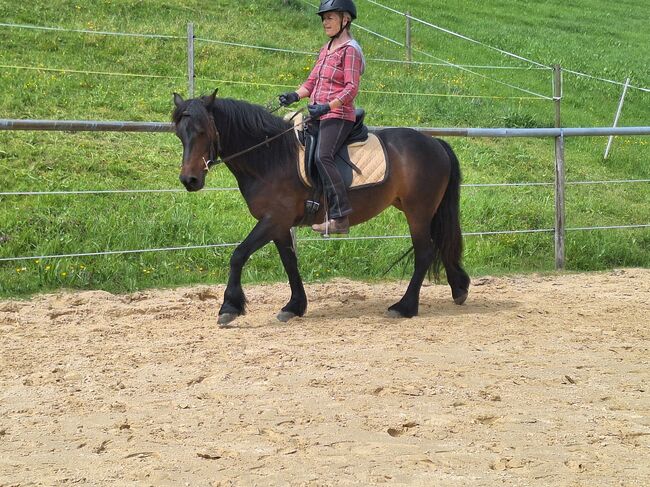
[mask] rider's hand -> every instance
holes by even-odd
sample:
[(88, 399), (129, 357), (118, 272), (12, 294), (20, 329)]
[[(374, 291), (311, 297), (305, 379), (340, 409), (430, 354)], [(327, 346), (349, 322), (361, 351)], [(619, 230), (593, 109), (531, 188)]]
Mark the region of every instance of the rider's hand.
[(331, 109), (329, 105), (330, 104), (317, 104), (313, 105), (308, 105), (308, 109), (309, 113), (312, 118), (318, 118), (328, 113)]
[(296, 92), (288, 92), (283, 94), (279, 95), (278, 100), (279, 98), (280, 105), (285, 107), (290, 105), (299, 101), (300, 97), (299, 96)]

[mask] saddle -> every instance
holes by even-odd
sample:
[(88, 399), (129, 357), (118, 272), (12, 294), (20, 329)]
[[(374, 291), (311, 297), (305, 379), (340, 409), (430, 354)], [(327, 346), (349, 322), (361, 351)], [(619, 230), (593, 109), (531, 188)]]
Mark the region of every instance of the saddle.
[[(369, 133), (368, 128), (364, 125), (365, 111), (357, 108), (355, 124), (347, 140), (337, 154), (335, 159), (337, 167), (347, 189), (356, 189), (368, 187), (383, 183), (388, 175), (387, 157), (384, 146), (377, 136)], [(298, 160), (298, 173), (303, 184), (309, 188), (318, 188), (320, 185), (317, 165), (315, 161), (315, 156), (318, 134), (303, 125), (303, 115), (299, 112), (287, 116), (288, 119), (293, 119), (296, 134), (301, 146), (300, 154)]]

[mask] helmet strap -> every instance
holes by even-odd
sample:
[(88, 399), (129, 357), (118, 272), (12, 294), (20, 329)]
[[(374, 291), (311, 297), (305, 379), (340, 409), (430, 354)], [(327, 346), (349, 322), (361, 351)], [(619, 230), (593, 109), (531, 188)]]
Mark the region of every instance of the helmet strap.
[(351, 22), (343, 23), (343, 16), (341, 19), (340, 28), (337, 34), (336, 34), (329, 39), (331, 39), (328, 48), (328, 50), (331, 46), (332, 42), (340, 37), (340, 36), (344, 31), (351, 23)]

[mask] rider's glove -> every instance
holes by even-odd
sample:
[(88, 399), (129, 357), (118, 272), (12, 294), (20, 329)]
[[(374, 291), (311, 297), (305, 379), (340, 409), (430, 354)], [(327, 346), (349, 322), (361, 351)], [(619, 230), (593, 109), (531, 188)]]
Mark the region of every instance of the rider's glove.
[(329, 105), (330, 104), (317, 104), (313, 105), (308, 105), (308, 109), (309, 113), (312, 118), (318, 118), (328, 113), (331, 109)]
[(288, 106), (299, 101), (300, 97), (299, 96), (296, 92), (286, 92), (288, 93), (281, 94), (278, 98), (281, 106)]

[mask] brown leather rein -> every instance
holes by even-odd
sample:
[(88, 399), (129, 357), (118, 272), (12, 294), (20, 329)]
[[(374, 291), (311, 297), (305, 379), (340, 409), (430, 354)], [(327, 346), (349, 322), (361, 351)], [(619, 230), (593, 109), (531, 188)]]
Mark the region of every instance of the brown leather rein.
[[(210, 158), (207, 162), (204, 157), (203, 161), (205, 164), (205, 171), (209, 171), (210, 167), (221, 163), (225, 163), (229, 160), (231, 160), (253, 151), (263, 146), (268, 146), (269, 143), (294, 130), (296, 126), (304, 125), (312, 119), (312, 117), (306, 117), (304, 120), (272, 137), (268, 138), (268, 137), (263, 141), (237, 153), (225, 157), (217, 155), (216, 159)], [(306, 107), (303, 107), (294, 113), (292, 117), (288, 120), (290, 121), (298, 115), (305, 111)], [(214, 126), (215, 133), (216, 131), (217, 140), (220, 140), (220, 135)]]

